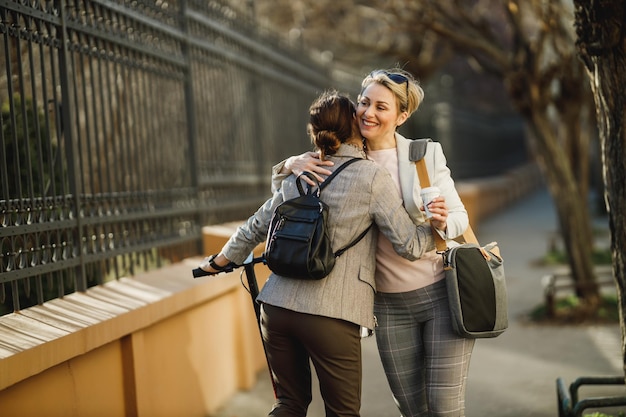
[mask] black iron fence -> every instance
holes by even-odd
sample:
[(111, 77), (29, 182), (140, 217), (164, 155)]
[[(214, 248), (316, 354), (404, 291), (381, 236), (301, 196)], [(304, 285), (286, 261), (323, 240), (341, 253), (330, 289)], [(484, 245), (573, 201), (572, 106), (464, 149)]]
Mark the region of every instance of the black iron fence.
[[(323, 89), (336, 88), (356, 96), (359, 79), (314, 61), (303, 51), (294, 48), (256, 24), (249, 10), (237, 10), (224, 0), (0, 0), (0, 315), (11, 312), (140, 271), (150, 270), (201, 253), (201, 228), (205, 225), (247, 218), (270, 194), (269, 176), (271, 164), (311, 147), (305, 129), (309, 104)], [(518, 121), (493, 129), (494, 119), (470, 115), (465, 119), (436, 103), (430, 105), (401, 130), (410, 137), (432, 136), (443, 143), (456, 179), (480, 175), (492, 175), (526, 159)], [(465, 150), (481, 149), (481, 160)], [(423, 127), (414, 135), (416, 123)]]
[(0, 0), (0, 125), (0, 315), (142, 270), (147, 270), (200, 253), (202, 225), (245, 218), (268, 197), (270, 165), (290, 154), (299, 153), (310, 146), (305, 130), (308, 105), (321, 90), (331, 87), (357, 90), (353, 85), (337, 84), (330, 71), (257, 26), (250, 14), (216, 0), (96, 0), (14, 1)]

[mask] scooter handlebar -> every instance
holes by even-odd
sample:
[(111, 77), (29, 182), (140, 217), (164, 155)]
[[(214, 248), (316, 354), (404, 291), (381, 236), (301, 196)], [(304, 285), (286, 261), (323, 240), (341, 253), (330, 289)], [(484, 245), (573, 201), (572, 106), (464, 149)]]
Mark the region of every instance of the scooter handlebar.
[(237, 268), (243, 265), (238, 265), (231, 263), (229, 263), (225, 268), (216, 273), (213, 273), (206, 271), (199, 267), (192, 270), (193, 276), (194, 278), (198, 278), (206, 276), (215, 275), (222, 273), (227, 273), (231, 272), (236, 268)]
[(239, 268), (248, 264), (265, 263), (264, 257), (259, 257), (255, 258), (251, 255), (241, 264), (236, 264), (232, 262), (228, 263), (225, 268), (216, 273), (208, 272), (198, 267), (192, 270), (193, 277), (198, 278), (206, 276), (217, 275), (221, 273), (227, 273), (231, 272), (235, 269)]

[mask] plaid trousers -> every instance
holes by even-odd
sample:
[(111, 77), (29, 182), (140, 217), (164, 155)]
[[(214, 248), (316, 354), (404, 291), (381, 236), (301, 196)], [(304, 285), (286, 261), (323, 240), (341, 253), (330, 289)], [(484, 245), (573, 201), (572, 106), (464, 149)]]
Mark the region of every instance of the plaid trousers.
[(401, 293), (377, 293), (374, 308), (378, 323), (375, 333), (379, 352), (390, 388), (403, 417), (465, 417), (465, 388), (474, 340), (459, 337), (453, 332), (450, 315), (445, 280), (440, 280), (432, 285), (412, 291)]

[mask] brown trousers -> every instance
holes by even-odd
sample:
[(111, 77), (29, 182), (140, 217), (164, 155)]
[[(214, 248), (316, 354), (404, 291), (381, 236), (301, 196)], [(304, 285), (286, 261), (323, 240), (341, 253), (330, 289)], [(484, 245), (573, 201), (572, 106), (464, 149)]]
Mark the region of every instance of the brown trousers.
[(276, 417), (305, 417), (312, 398), (311, 387), (312, 381), (310, 363), (313, 363), (319, 382), (327, 417), (343, 416), (359, 416), (361, 400), (361, 382), (362, 376), (360, 326), (343, 320), (297, 312), (264, 304), (261, 313), (261, 325), (262, 335), (276, 388), (276, 402), (269, 415)]

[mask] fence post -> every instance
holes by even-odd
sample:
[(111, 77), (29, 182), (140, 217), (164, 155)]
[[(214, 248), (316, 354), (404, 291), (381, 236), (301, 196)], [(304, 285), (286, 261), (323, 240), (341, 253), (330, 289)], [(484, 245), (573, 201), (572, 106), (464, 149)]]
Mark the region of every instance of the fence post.
[(73, 199), (73, 208), (75, 215), (75, 238), (79, 249), (77, 254), (80, 263), (74, 268), (76, 273), (75, 282), (76, 290), (83, 292), (87, 290), (84, 255), (82, 248), (83, 236), (81, 209), (82, 202), (78, 171), (76, 165), (79, 157), (79, 153), (76, 148), (77, 144), (74, 138), (74, 126), (70, 116), (76, 114), (74, 101), (72, 95), (72, 88), (70, 88), (70, 79), (74, 76), (69, 64), (70, 44), (71, 40), (67, 33), (67, 2), (61, 2), (59, 14), (61, 23), (60, 32), (59, 63), (62, 111), (60, 116), (62, 120), (63, 132), (68, 169), (69, 192)]
[[(191, 171), (191, 185), (194, 195), (198, 195), (199, 191), (198, 147), (197, 143), (198, 137), (197, 133), (196, 110), (193, 85), (193, 80), (191, 66), (191, 57), (189, 37), (189, 21), (187, 17), (187, 13), (188, 4), (187, 0), (181, 0), (180, 19), (182, 32), (185, 34), (181, 47), (185, 63), (184, 72), (184, 91), (186, 111), (186, 116), (188, 128), (187, 134), (188, 144), (188, 152), (189, 168)], [(200, 210), (196, 210), (195, 219), (196, 223), (201, 225), (202, 219)], [(198, 253), (202, 253), (202, 240), (197, 240), (196, 247)]]

